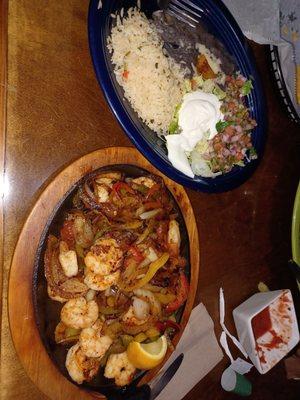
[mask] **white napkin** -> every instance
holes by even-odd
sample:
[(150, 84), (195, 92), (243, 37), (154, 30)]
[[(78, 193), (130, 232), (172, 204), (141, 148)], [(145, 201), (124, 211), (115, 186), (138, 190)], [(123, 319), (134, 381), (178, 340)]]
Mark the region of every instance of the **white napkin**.
[(224, 3), (230, 11), (238, 23), (244, 34), (247, 38), (261, 44), (270, 44), (277, 45), (283, 42), (280, 37), (279, 14), (279, 0), (223, 0)]
[[(214, 331), (214, 324), (204, 305), (201, 303), (192, 310), (191, 316), (182, 336), (174, 352), (164, 367), (162, 373), (180, 353), (184, 352), (184, 358), (181, 365), (173, 377), (157, 398), (157, 400), (181, 400), (207, 373), (213, 369), (216, 364), (220, 362), (223, 357), (222, 351), (217, 341)], [(158, 375), (157, 380), (161, 374)]]
[(223, 1), (238, 23), (245, 36), (249, 39), (261, 44), (277, 45), (278, 48), (282, 71), (289, 95), (298, 114), (300, 117), (300, 105), (297, 104), (295, 94), (295, 66), (292, 46), (280, 37), (280, 19), (279, 6), (280, 0), (223, 0)]

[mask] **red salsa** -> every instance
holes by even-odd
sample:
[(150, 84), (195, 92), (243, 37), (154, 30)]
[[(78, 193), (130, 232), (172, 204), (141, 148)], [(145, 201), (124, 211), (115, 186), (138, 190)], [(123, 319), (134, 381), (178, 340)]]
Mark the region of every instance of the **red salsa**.
[(259, 313), (253, 317), (251, 322), (252, 324), (252, 328), (254, 336), (256, 340), (262, 336), (266, 333), (270, 331), (272, 327), (272, 323), (269, 310), (269, 307), (267, 307), (264, 309)]

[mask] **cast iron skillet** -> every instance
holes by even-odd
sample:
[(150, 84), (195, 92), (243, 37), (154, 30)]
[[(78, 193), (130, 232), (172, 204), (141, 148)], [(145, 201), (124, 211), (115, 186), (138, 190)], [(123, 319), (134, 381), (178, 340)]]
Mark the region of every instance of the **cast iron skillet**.
[[(61, 373), (70, 381), (76, 385), (71, 379), (65, 366), (66, 355), (69, 347), (57, 344), (54, 339), (54, 334), (55, 328), (60, 319), (60, 311), (63, 305), (50, 299), (47, 293), (47, 282), (44, 275), (44, 256), (46, 249), (48, 236), (51, 234), (58, 236), (66, 211), (72, 208), (72, 199), (81, 184), (87, 179), (98, 174), (99, 172), (116, 170), (125, 173), (126, 176), (135, 177), (148, 175), (150, 173), (145, 170), (136, 166), (120, 164), (118, 165), (100, 168), (85, 176), (74, 185), (70, 189), (57, 205), (47, 223), (41, 236), (35, 259), (33, 279), (33, 300), (36, 323), (43, 343), (49, 356)], [(92, 381), (77, 386), (84, 387), (87, 391), (99, 392), (115, 400), (126, 393), (126, 398), (132, 391), (135, 393), (133, 398), (137, 398), (137, 390), (136, 386), (140, 379), (145, 375), (146, 371), (139, 371), (136, 375), (132, 383), (127, 387), (120, 389), (110, 380), (104, 377), (102, 368)], [(190, 276), (189, 251), (189, 243), (187, 231), (180, 209), (170, 191), (169, 194), (174, 200), (175, 206), (179, 215), (178, 219), (180, 226), (182, 245), (181, 252), (188, 261), (187, 272)], [(183, 312), (183, 306), (178, 310), (176, 318), (179, 323)]]

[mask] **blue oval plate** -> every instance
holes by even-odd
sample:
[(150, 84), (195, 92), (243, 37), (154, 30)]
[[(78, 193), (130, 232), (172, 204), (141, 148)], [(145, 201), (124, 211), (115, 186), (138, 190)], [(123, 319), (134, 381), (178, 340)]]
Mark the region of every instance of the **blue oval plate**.
[[(244, 167), (236, 167), (230, 172), (215, 178), (203, 178), (198, 176), (193, 179), (186, 176), (172, 166), (167, 156), (167, 150), (163, 141), (141, 121), (124, 97), (123, 90), (116, 81), (109, 53), (106, 44), (114, 20), (110, 15), (119, 11), (123, 6), (125, 10), (136, 5), (136, 1), (124, 0), (91, 0), (89, 9), (88, 22), (88, 27), (90, 51), (98, 81), (113, 112), (128, 136), (143, 155), (157, 168), (173, 180), (187, 187), (204, 192), (221, 192), (231, 190), (246, 181), (253, 173), (262, 157), (266, 135), (266, 113), (264, 96), (260, 80), (254, 62), (253, 56), (239, 27), (227, 8), (218, 0), (211, 1), (207, 0), (190, 0), (189, 3), (195, 7), (202, 23), (206, 26), (207, 30), (220, 40), (235, 61), (237, 69), (246, 77), (253, 79), (253, 89), (247, 97), (247, 104), (252, 118), (256, 120), (258, 125), (252, 134), (252, 142), (258, 154), (258, 159), (250, 162)], [(142, 0), (141, 10), (149, 17), (158, 9), (156, 0)]]

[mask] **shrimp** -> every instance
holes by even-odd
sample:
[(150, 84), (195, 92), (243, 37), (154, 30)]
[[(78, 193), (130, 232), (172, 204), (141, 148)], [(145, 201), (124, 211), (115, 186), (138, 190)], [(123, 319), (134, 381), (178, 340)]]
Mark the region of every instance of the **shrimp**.
[(88, 253), (84, 259), (86, 266), (84, 283), (91, 289), (104, 291), (105, 290), (114, 284), (116, 284), (119, 279), (120, 273), (119, 269), (123, 261), (123, 252), (114, 238), (102, 238), (97, 240), (95, 244)]
[(118, 270), (113, 273), (105, 275), (97, 274), (95, 274), (91, 272), (87, 272), (85, 276), (84, 283), (91, 289), (99, 291), (103, 291), (107, 289), (118, 282), (120, 275), (120, 271)]
[(103, 324), (100, 320), (97, 320), (93, 326), (88, 328), (83, 329), (80, 334), (79, 341), (83, 354), (89, 357), (102, 357), (111, 345), (113, 341), (110, 337), (105, 335), (101, 335), (101, 331)]
[(97, 303), (93, 299), (92, 301), (88, 301), (83, 297), (73, 299), (69, 300), (63, 307), (61, 311), (61, 320), (66, 326), (77, 329), (89, 327), (93, 325), (98, 318), (98, 314), (99, 312)]
[(59, 261), (61, 265), (65, 275), (68, 277), (72, 277), (77, 275), (78, 273), (78, 269), (77, 256), (75, 251), (73, 250), (69, 250), (68, 244), (66, 242), (62, 241), (61, 241), (59, 245)]
[(175, 220), (170, 220), (167, 238), (167, 245), (169, 252), (171, 256), (178, 257), (179, 255), (181, 239), (180, 234), (179, 225), (177, 221)]
[(97, 373), (99, 369), (100, 365), (100, 358), (89, 358), (85, 355), (80, 347), (79, 342), (69, 349), (67, 355), (65, 364), (69, 374), (73, 381), (79, 384), (83, 384), (83, 381), (88, 381), (92, 380)]
[(105, 369), (104, 376), (107, 378), (114, 378), (116, 386), (124, 386), (129, 384), (132, 380), (136, 369), (135, 368), (128, 359), (127, 352), (117, 354), (113, 354), (109, 356)]
[(132, 179), (132, 182), (137, 184), (147, 186), (145, 187), (150, 188), (156, 184), (156, 182), (150, 178), (146, 177), (140, 177), (138, 178)]
[(84, 260), (86, 266), (89, 271), (95, 274), (107, 275), (112, 272), (117, 270), (121, 266), (123, 259), (123, 252), (120, 248), (116, 240), (112, 238), (99, 238), (91, 248), (91, 251), (88, 252)]

